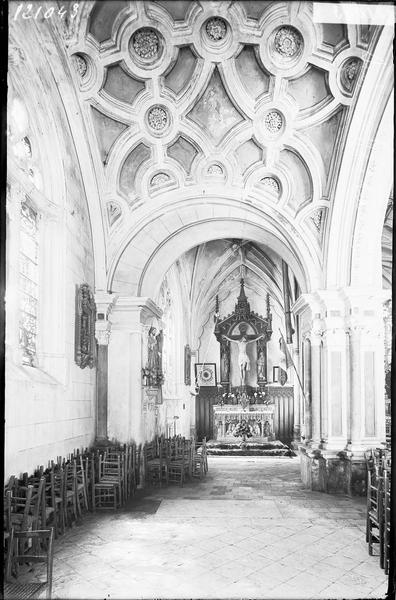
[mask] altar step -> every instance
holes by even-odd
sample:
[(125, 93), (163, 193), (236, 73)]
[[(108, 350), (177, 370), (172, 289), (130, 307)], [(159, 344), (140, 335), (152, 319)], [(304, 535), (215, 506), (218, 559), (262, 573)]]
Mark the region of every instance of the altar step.
[(228, 442), (212, 440), (207, 441), (207, 455), (244, 456), (248, 455), (255, 456), (295, 456), (293, 450), (279, 440), (263, 442), (251, 442), (247, 441), (242, 447), (240, 442)]

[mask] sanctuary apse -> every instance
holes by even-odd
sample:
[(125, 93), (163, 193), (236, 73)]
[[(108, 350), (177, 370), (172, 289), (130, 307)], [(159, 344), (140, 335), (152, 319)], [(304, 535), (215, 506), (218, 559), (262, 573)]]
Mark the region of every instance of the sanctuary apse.
[[(144, 442), (161, 433), (227, 439), (249, 400), (253, 437), (279, 440), (300, 455), (302, 480), (308, 488), (323, 491), (361, 493), (364, 489), (364, 451), (386, 442), (385, 372), (390, 370), (390, 257), (393, 208), (392, 171), (393, 29), (385, 24), (321, 21), (314, 2), (80, 2), (77, 10), (68, 2), (66, 18), (23, 18), (17, 3), (10, 2), (8, 125), (6, 399), (6, 475), (27, 470), (73, 448), (111, 440)], [(76, 308), (76, 285), (92, 298), (91, 312)], [(220, 416), (239, 394), (238, 417)], [(241, 318), (248, 298), (250, 314)]]

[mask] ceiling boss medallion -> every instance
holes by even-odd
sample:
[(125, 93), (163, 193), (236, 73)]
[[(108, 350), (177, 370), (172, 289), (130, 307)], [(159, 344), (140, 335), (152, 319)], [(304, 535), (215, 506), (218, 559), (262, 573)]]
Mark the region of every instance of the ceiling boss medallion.
[(74, 68), (80, 77), (84, 77), (86, 75), (87, 71), (88, 68), (87, 63), (83, 56), (78, 54), (74, 54), (73, 57)]
[(159, 172), (151, 178), (150, 185), (153, 186), (161, 185), (169, 181), (170, 181), (170, 179), (169, 175), (163, 172)]
[(167, 128), (169, 124), (169, 116), (168, 112), (166, 108), (160, 105), (156, 105), (148, 110), (147, 115), (147, 121), (150, 128), (152, 132), (156, 134), (160, 134), (164, 132)]
[(294, 63), (300, 56), (304, 46), (303, 37), (297, 29), (291, 26), (282, 26), (277, 30), (273, 39), (272, 50), (272, 55), (274, 60), (282, 65), (286, 64)]
[(226, 22), (222, 19), (218, 17), (210, 18), (206, 23), (205, 30), (207, 35), (211, 41), (216, 42), (222, 41), (225, 37), (227, 33), (227, 26)]
[(139, 62), (141, 62), (147, 65), (156, 61), (161, 57), (163, 45), (161, 39), (160, 34), (153, 29), (145, 27), (137, 30), (132, 36), (130, 43), (130, 50), (133, 57)]
[(269, 134), (274, 135), (280, 132), (282, 128), (283, 124), (283, 118), (280, 112), (276, 110), (271, 110), (265, 115), (264, 120), (264, 125), (265, 129)]
[(261, 179), (261, 183), (268, 188), (272, 192), (279, 194), (279, 185), (276, 179), (272, 177), (265, 177)]

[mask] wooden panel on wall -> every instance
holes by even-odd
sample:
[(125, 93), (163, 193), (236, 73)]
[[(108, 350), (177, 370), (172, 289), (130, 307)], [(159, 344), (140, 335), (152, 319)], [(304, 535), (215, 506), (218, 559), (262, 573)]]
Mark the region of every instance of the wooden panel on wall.
[(289, 445), (293, 438), (294, 416), (294, 400), (293, 395), (287, 394), (280, 394), (280, 393), (275, 396), (275, 409), (274, 420), (275, 438)]
[(205, 435), (208, 440), (213, 438), (213, 405), (217, 403), (217, 387), (201, 387), (199, 395), (196, 398), (196, 429), (197, 439), (201, 440)]

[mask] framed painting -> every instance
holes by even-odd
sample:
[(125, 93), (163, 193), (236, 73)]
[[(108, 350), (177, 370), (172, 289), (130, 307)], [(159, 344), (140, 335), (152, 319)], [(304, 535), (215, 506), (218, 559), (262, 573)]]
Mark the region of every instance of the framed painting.
[(216, 363), (195, 363), (195, 374), (197, 385), (200, 387), (209, 387), (217, 385), (216, 368)]

